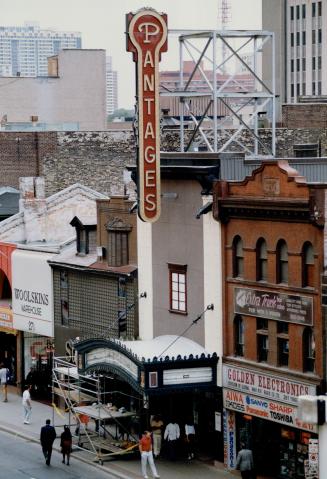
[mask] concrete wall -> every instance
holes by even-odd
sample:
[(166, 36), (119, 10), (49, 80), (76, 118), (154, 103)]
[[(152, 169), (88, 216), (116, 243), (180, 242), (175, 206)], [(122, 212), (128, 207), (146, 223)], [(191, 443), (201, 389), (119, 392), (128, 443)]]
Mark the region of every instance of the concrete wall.
[[(262, 29), (266, 31), (271, 31), (275, 33), (275, 69), (276, 93), (279, 97), (276, 100), (276, 120), (281, 122), (281, 104), (286, 101), (286, 93), (285, 89), (286, 71), (285, 64), (286, 60), (285, 55), (285, 33), (284, 29), (285, 21), (284, 8), (285, 0), (262, 0)], [(270, 86), (272, 85), (272, 61), (271, 63), (272, 47), (270, 43), (263, 47), (262, 64), (263, 81)]]
[(24, 77), (10, 78), (0, 77), (0, 118), (7, 114), (7, 122), (29, 122), (32, 115), (37, 116), (40, 123), (74, 123), (79, 124), (79, 130), (102, 130), (106, 128), (106, 109), (105, 50), (85, 50), (67, 49), (59, 52), (58, 65), (59, 77), (46, 77), (28, 78)]
[[(203, 258), (203, 220), (195, 217), (197, 212), (202, 205), (201, 187), (198, 182), (189, 180), (185, 181), (177, 180), (162, 180), (162, 193), (177, 193), (177, 199), (162, 198), (162, 214), (158, 221), (152, 225), (152, 251), (153, 273), (153, 304), (154, 336), (165, 334), (181, 334), (184, 330), (204, 309), (203, 289), (204, 285)], [(173, 313), (169, 311), (169, 272), (167, 263), (187, 265), (187, 315)], [(204, 346), (204, 318), (190, 329), (186, 336)]]

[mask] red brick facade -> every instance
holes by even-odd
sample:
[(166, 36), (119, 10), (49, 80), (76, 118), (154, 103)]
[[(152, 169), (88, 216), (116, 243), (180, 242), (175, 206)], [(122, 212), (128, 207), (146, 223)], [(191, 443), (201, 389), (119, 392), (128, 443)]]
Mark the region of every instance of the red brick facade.
[[(224, 360), (237, 362), (241, 365), (262, 369), (268, 372), (291, 375), (318, 383), (323, 376), (323, 332), (321, 316), (320, 277), (323, 269), (323, 230), (321, 226), (323, 212), (321, 198), (324, 190), (310, 188), (302, 177), (289, 167), (287, 162), (269, 162), (257, 169), (250, 178), (238, 183), (217, 182), (215, 190), (214, 214), (222, 223), (222, 252), (225, 282), (224, 329)], [(288, 332), (282, 331), (281, 321), (268, 318), (264, 333), (268, 339), (267, 359), (259, 361), (258, 338), (260, 332), (260, 321), (255, 314), (241, 315), (244, 329), (244, 346), (242, 351), (237, 351), (236, 345), (238, 332), (235, 326), (236, 309), (235, 296), (236, 292), (235, 288), (245, 288), (249, 291), (256, 291), (268, 293), (272, 295), (292, 295), (312, 301), (313, 325), (309, 325), (314, 337), (315, 345), (314, 371), (307, 372), (304, 366), (304, 331), (308, 326), (288, 319), (287, 324)], [(280, 261), (278, 250), (281, 239), (286, 243), (287, 253), (288, 281), (281, 281), (278, 277), (278, 265)], [(265, 257), (266, 267), (265, 280), (258, 280), (258, 247), (260, 238), (265, 241), (266, 249)], [(309, 276), (309, 287), (303, 283), (303, 249), (309, 242), (313, 248), (313, 259), (306, 272)], [(241, 254), (243, 266), (241, 274), (235, 273), (235, 239), (240, 238), (243, 246)], [(288, 365), (281, 368), (278, 347), (280, 338), (288, 340)]]

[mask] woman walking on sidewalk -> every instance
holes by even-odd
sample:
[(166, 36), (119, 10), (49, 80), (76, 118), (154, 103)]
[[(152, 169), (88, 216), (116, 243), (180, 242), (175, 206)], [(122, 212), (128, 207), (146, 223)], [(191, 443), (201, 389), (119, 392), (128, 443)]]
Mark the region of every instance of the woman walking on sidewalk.
[(139, 442), (139, 449), (141, 456), (141, 462), (142, 474), (144, 479), (148, 479), (147, 470), (147, 464), (148, 462), (150, 467), (154, 478), (158, 478), (160, 477), (157, 472), (153, 457), (152, 448), (152, 441), (151, 432), (146, 430), (141, 438)]
[(64, 425), (64, 431), (61, 435), (61, 440), (60, 444), (61, 450), (63, 457), (62, 463), (65, 463), (65, 458), (67, 455), (67, 460), (66, 464), (69, 465), (70, 453), (71, 455), (72, 447), (72, 435), (68, 426)]

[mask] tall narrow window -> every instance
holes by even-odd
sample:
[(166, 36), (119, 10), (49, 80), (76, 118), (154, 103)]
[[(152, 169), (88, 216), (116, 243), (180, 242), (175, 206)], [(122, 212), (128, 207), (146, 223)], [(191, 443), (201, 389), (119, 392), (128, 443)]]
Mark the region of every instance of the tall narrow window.
[(233, 277), (243, 277), (244, 269), (244, 260), (243, 243), (242, 239), (238, 236), (237, 235), (234, 239), (233, 244)]
[(257, 281), (267, 281), (267, 245), (265, 240), (263, 239), (259, 239), (257, 243), (256, 252), (257, 260), (256, 264), (257, 274)]
[(318, 3), (318, 16), (321, 16), (322, 14), (322, 3), (320, 0)]
[(238, 315), (236, 315), (234, 319), (234, 326), (235, 354), (237, 356), (244, 356), (244, 325), (242, 317)]
[(169, 272), (169, 278), (170, 300), (170, 311), (177, 313), (183, 314), (187, 314), (187, 275), (186, 277), (187, 269), (187, 265), (168, 264)]
[(316, 42), (316, 31), (314, 30), (312, 30), (312, 44), (315, 44)]
[(278, 366), (287, 367), (289, 362), (289, 342), (288, 323), (284, 322), (281, 322), (277, 324), (277, 344), (278, 352)]
[(316, 15), (316, 3), (314, 2), (312, 2), (312, 17), (315, 17)]
[(304, 329), (303, 334), (303, 368), (304, 372), (314, 372), (315, 366), (315, 345), (313, 333), (311, 328), (308, 327)]
[(284, 240), (280, 240), (277, 245), (276, 256), (276, 264), (277, 268), (276, 275), (277, 283), (288, 283), (288, 251), (286, 242)]
[(302, 33), (302, 45), (305, 46), (306, 44), (306, 33), (304, 30)]
[(268, 320), (264, 318), (257, 318), (257, 358), (258, 362), (267, 362), (268, 360), (269, 341), (268, 338)]
[(305, 19), (306, 17), (306, 5), (304, 4), (302, 4), (302, 18)]
[(294, 20), (294, 6), (291, 6), (290, 9), (290, 19), (293, 20)]
[(310, 242), (306, 242), (303, 246), (302, 251), (302, 287), (314, 287), (314, 252), (312, 244)]

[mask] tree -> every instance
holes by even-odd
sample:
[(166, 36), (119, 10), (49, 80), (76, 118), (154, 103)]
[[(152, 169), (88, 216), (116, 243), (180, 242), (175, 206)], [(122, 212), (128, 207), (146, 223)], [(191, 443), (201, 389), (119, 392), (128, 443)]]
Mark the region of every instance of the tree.
[(112, 121), (117, 118), (130, 118), (135, 116), (134, 110), (130, 110), (122, 108), (120, 108), (116, 110), (111, 114), (107, 116), (108, 121)]

